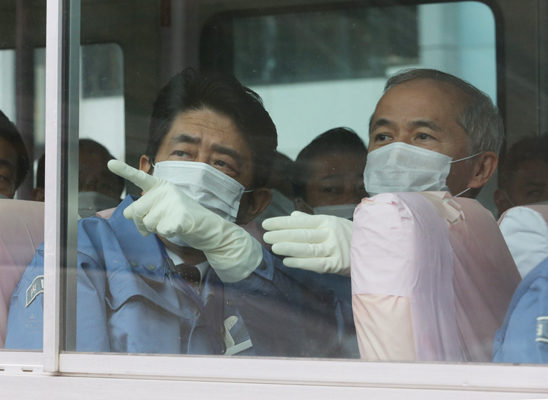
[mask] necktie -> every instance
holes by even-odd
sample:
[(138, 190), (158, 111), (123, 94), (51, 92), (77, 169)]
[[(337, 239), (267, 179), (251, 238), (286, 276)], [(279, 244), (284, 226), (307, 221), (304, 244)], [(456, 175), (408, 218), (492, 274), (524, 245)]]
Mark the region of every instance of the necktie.
[(199, 286), (201, 278), (201, 274), (197, 267), (189, 265), (182, 263), (184, 264), (179, 264), (174, 267), (175, 272), (179, 273), (184, 280), (188, 283), (195, 288)]

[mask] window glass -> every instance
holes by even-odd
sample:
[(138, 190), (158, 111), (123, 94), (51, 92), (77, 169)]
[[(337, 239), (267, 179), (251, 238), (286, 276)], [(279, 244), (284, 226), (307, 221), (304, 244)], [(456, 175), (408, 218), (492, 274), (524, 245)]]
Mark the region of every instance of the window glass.
[[(118, 159), (124, 160), (125, 156), (123, 76), (123, 57), (120, 47), (115, 44), (82, 45), (81, 62), (79, 108), (79, 131), (82, 138), (80, 156), (79, 187), (82, 194), (79, 198), (79, 214), (85, 217), (91, 216), (99, 209), (115, 207), (119, 202), (125, 185), (118, 179), (110, 180), (105, 160), (98, 161), (101, 157), (109, 154)], [(34, 51), (34, 84), (35, 88), (34, 137), (34, 149), (36, 157), (34, 161), (34, 189), (31, 194), (32, 200), (43, 203), (45, 193), (44, 176), (45, 118), (45, 48), (39, 48)], [(27, 222), (20, 228), (29, 227), (31, 244), (28, 256), (24, 261), (16, 261), (26, 265), (20, 267), (19, 276), (25, 271), (25, 267), (30, 263), (29, 270), (42, 270), (43, 248), (38, 249), (38, 253), (41, 258), (32, 262), (32, 256), (43, 239), (43, 205), (23, 202), (20, 207), (31, 207), (35, 214), (28, 212), (33, 222)], [(16, 115), (15, 64), (15, 50), (0, 50), (1, 70), (3, 80), (0, 101), (6, 110), (6, 114)], [(31, 281), (24, 281), (22, 295), (16, 292), (15, 295), (24, 298), (24, 307), (28, 308), (38, 298), (37, 304), (42, 307), (43, 277), (37, 272)], [(28, 342), (21, 343), (10, 339), (7, 344), (8, 348), (26, 348), (34, 350), (40, 349), (41, 339), (38, 343)], [(25, 322), (25, 329), (29, 329), (36, 335), (41, 336), (41, 319), (37, 323), (33, 318)], [(27, 249), (22, 242), (18, 252), (22, 253)], [(15, 331), (10, 334), (10, 338), (18, 335), (20, 331)], [(38, 208), (42, 213), (38, 218), (34, 208)]]
[(123, 181), (112, 174), (108, 170), (106, 164), (110, 158), (125, 161), (125, 138), (123, 60), (122, 50), (118, 44), (95, 44), (82, 46), (81, 51), (80, 80), (79, 123), (79, 184), (78, 189), (79, 195), (79, 216), (83, 218), (92, 216), (98, 211), (118, 206), (124, 188)]
[[(495, 168), (503, 137), (493, 102), (505, 96), (497, 91), (497, 60), (494, 15), (486, 5), (476, 2), (403, 5), (377, 1), (374, 6), (265, 9), (226, 3), (193, 8), (159, 7), (156, 1), (141, 0), (130, 6), (125, 2), (83, 2), (81, 27), (81, 54), (69, 54), (69, 61), (79, 60), (79, 148), (77, 260), (70, 267), (76, 274), (66, 281), (66, 351), (106, 353), (177, 354), (377, 359), (414, 361), (491, 362), (494, 338), (521, 277), (494, 218), (474, 199), (483, 187), (484, 205), (499, 213), (488, 201), (493, 195), (487, 184)], [(33, 285), (41, 274), (39, 252), (15, 302), (20, 348), (40, 348), (42, 337), (22, 328), (42, 310), (33, 297)], [(383, 95), (388, 78), (405, 68), (418, 68), (421, 77), (394, 85)], [(127, 14), (123, 25), (112, 17)], [(432, 67), (450, 75), (423, 71)], [(239, 82), (258, 93), (242, 90)]]
[(123, 61), (122, 50), (119, 45), (113, 43), (103, 44), (83, 45), (81, 54), (80, 119), (79, 137), (94, 140), (106, 146), (114, 157), (121, 160), (125, 160), (125, 147), (124, 96)]
[[(279, 151), (293, 158), (315, 137), (333, 127), (344, 126), (352, 128), (368, 143), (368, 124), (387, 78), (400, 69), (414, 67), (435, 68), (455, 75), (471, 83), (497, 101), (496, 83), (495, 24), (493, 13), (485, 4), (474, 2), (462, 2), (379, 8), (352, 9), (335, 12), (316, 12), (258, 17), (244, 17), (231, 20), (234, 26), (234, 62), (232, 67), (235, 75), (259, 93), (277, 124), (279, 135)], [(495, 188), (493, 179), (480, 198), (483, 204), (494, 212), (493, 192)]]
[[(36, 180), (36, 170), (44, 150), (43, 120), (44, 116), (43, 83), (44, 66), (42, 49), (45, 38), (45, 6), (27, 2), (18, 4), (13, 1), (0, 1), (0, 221), (0, 313), (0, 349), (10, 348), (9, 343), (6, 339), (11, 294), (43, 240), (44, 234), (44, 184)], [(30, 330), (40, 331), (40, 323), (27, 325)], [(39, 279), (34, 287), (37, 293), (42, 290)], [(29, 293), (29, 299), (36, 293)]]

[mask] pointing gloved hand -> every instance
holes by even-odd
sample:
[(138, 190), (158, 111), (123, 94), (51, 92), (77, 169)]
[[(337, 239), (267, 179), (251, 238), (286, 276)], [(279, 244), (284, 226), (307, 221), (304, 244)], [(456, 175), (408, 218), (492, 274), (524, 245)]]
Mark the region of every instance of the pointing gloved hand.
[(176, 185), (133, 168), (118, 160), (110, 160), (107, 167), (114, 173), (134, 183), (146, 193), (123, 211), (127, 219), (133, 220), (140, 233), (144, 236), (154, 233), (166, 238), (172, 238), (176, 236), (193, 248), (203, 251), (209, 263), (223, 282), (237, 282), (247, 277), (258, 267), (262, 260), (262, 246), (247, 233), (244, 229), (208, 210), (182, 192)]
[(272, 231), (264, 234), (264, 241), (272, 245), (272, 251), (278, 255), (287, 256), (282, 262), (288, 267), (297, 268), (314, 271), (318, 273), (336, 273), (341, 275), (350, 276), (350, 248), (353, 223), (347, 219), (324, 215), (309, 215), (295, 210), (290, 216), (266, 219), (262, 225), (265, 230)]

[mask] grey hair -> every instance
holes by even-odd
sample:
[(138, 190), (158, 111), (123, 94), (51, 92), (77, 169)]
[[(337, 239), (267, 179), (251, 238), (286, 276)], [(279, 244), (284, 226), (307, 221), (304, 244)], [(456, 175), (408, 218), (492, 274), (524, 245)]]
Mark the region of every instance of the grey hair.
[(504, 140), (504, 128), (502, 118), (497, 107), (488, 95), (467, 82), (455, 76), (433, 69), (406, 69), (398, 72), (389, 79), (384, 88), (384, 93), (395, 86), (409, 81), (426, 79), (441, 82), (447, 83), (456, 87), (468, 96), (468, 103), (460, 115), (458, 123), (462, 126), (468, 137), (468, 146), (469, 156), (487, 151), (493, 151), (498, 155), (502, 147)]

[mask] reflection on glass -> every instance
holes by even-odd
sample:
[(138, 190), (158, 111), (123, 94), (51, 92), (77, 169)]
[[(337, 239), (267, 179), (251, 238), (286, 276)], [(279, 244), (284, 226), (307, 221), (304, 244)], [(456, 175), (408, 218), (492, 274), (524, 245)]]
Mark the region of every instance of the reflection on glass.
[[(36, 160), (34, 161), (35, 181), (31, 197), (34, 202), (23, 201), (4, 203), (0, 217), (4, 219), (1, 250), (3, 277), (1, 281), (2, 307), (0, 311), (0, 345), (4, 347), (11, 293), (28, 266), (27, 273), (20, 283), (21, 290), (13, 293), (12, 308), (17, 310), (18, 300), (25, 309), (31, 306), (41, 310), (43, 306), (43, 246), (43, 203), (45, 196), (45, 120), (44, 116), (45, 102), (45, 49), (35, 49), (34, 64), (35, 103), (34, 140)], [(124, 159), (124, 115), (122, 55), (119, 46), (112, 44), (83, 46), (81, 109), (80, 131), (83, 137), (92, 137), (105, 142), (120, 158)], [(109, 172), (105, 164), (113, 157), (105, 147), (90, 139), (82, 139), (80, 157), (81, 163), (79, 185), (82, 196), (80, 201), (81, 213), (86, 217), (94, 215), (96, 211), (112, 208), (118, 205), (124, 188), (123, 180)], [(0, 132), (0, 197), (12, 198), (30, 165), (19, 134), (3, 117)], [(6, 347), (20, 349), (42, 349), (42, 312), (26, 314), (16, 311), (11, 313), (11, 327), (22, 323), (28, 338), (7, 339)], [(14, 82), (15, 50), (2, 50), (0, 54), (0, 67), (3, 89), (0, 93), (0, 102), (10, 114), (15, 115), (15, 86)], [(8, 336), (17, 337), (20, 333), (15, 327)], [(32, 275), (30, 282), (25, 280), (28, 274)], [(32, 259), (38, 248), (37, 259)]]
[[(226, 36), (216, 38), (210, 25), (202, 37), (204, 70), (221, 70), (229, 75), (184, 70), (162, 88), (153, 106), (148, 139), (128, 129), (128, 143), (143, 143), (143, 149), (125, 149), (124, 92), (135, 92), (136, 81), (124, 80), (121, 47), (98, 44), (82, 48), (80, 105), (79, 202), (77, 282), (69, 299), (76, 308), (76, 351), (89, 352), (360, 358), (368, 360), (457, 361), (490, 362), (495, 335), (521, 277), (494, 218), (475, 199), (494, 173), (504, 137), (500, 117), (491, 99), (456, 77), (463, 77), (495, 96), (494, 19), (487, 7), (468, 2), (421, 6), (364, 8), (259, 16), (237, 16), (213, 21)], [(41, 349), (41, 282), (43, 255), (39, 249), (12, 298), (8, 343), (10, 347)], [(467, 12), (486, 22), (473, 36), (466, 35)], [(421, 69), (386, 80), (398, 70), (409, 66), (436, 67), (452, 74)], [(129, 195), (119, 204), (125, 180), (136, 186), (140, 196)], [(140, 162), (124, 163), (126, 153), (132, 157), (140, 151)], [(482, 55), (477, 69), (471, 68), (475, 52)], [(452, 22), (442, 38), (437, 34), (450, 18)], [(266, 102), (242, 85), (237, 79), (257, 90)], [(148, 124), (148, 108), (140, 118)]]
[[(4, 1), (1, 6), (0, 19), (0, 216), (0, 349), (5, 349), (8, 320), (17, 319), (21, 314), (9, 312), (11, 295), (34, 256), (37, 249), (44, 239), (44, 211), (43, 202), (29, 201), (33, 199), (34, 177), (34, 166), (44, 149), (43, 133), (41, 136), (39, 120), (44, 116), (44, 104), (41, 98), (43, 94), (38, 89), (40, 82), (39, 76), (43, 69), (43, 49), (36, 49), (45, 38), (45, 5), (26, 2)], [(27, 297), (31, 302), (43, 292), (42, 280), (38, 277), (33, 287), (29, 291)], [(41, 332), (41, 322), (28, 321), (27, 330)]]
[[(43, 222), (44, 218), (43, 203), (18, 200), (13, 200), (17, 190), (26, 177), (30, 166), (28, 155), (20, 133), (15, 126), (4, 113), (0, 111), (0, 269), (1, 273), (0, 282), (0, 348), (3, 348), (6, 340), (6, 328), (8, 321), (8, 310), (12, 292), (33, 257), (36, 250), (43, 240), (44, 230)], [(38, 281), (35, 286), (37, 292), (42, 293), (43, 287)], [(29, 295), (31, 298), (36, 293), (32, 288)], [(31, 329), (40, 327), (36, 323)], [(11, 319), (18, 316), (10, 314)]]

